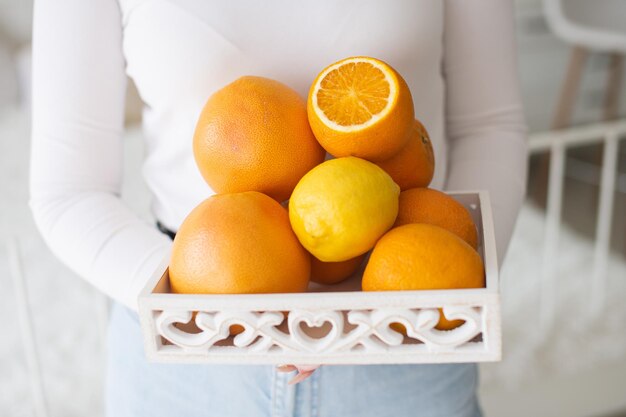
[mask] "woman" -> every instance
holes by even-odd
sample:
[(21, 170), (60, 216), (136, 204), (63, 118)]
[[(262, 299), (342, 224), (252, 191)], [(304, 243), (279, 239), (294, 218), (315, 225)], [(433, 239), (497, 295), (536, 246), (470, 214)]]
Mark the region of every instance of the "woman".
[(170, 239), (132, 213), (120, 200), (124, 103), (127, 76), (133, 79), (144, 102), (143, 122), (147, 153), (142, 169), (153, 196), (153, 214), (167, 229), (176, 230), (189, 211), (212, 192), (197, 172), (191, 150), (194, 125), (205, 100), (216, 90), (242, 75), (253, 74), (280, 80), (305, 96), (316, 73), (331, 62), (353, 55), (377, 56), (402, 73), (413, 93), (416, 115), (428, 129), (434, 146), (437, 166), (432, 188), (489, 190), (494, 210), (499, 258), (503, 257), (525, 189), (525, 130), (516, 76), (512, 0), (372, 0), (266, 1), (168, 0), (74, 0), (62, 2), (48, 0), (35, 3), (33, 75), (34, 80), (31, 205), (37, 223), (48, 245), (63, 262), (115, 300), (110, 326), (106, 400), (108, 416), (395, 416), (480, 416), (476, 394), (477, 370), (474, 364), (406, 366), (331, 366), (319, 368), (309, 379), (296, 386), (286, 385), (291, 376), (269, 366), (217, 366), (148, 364), (144, 358), (140, 330), (135, 310), (137, 295), (159, 262), (169, 253)]

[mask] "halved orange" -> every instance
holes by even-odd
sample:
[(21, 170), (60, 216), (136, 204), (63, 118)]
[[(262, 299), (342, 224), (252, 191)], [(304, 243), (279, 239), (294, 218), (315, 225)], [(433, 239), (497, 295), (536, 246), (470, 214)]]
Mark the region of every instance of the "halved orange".
[(318, 141), (331, 154), (336, 157), (355, 156), (372, 161), (378, 161), (388, 159), (398, 152), (407, 142), (409, 137), (408, 133), (414, 122), (414, 109), (411, 94), (405, 81), (393, 68), (383, 61), (369, 57), (352, 57), (344, 59), (329, 66), (320, 73), (312, 84), (308, 97), (307, 110), (310, 125)]

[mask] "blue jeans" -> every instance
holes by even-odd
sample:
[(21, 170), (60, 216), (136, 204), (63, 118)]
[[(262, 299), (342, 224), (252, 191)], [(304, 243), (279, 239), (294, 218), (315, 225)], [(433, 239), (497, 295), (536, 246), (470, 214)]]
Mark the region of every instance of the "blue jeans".
[(115, 417), (301, 417), (481, 417), (476, 395), (477, 381), (477, 365), (471, 364), (420, 365), (322, 366), (307, 380), (295, 386), (286, 385), (295, 374), (277, 372), (274, 366), (222, 365), (178, 365), (149, 363), (145, 360), (139, 323), (136, 313), (114, 303), (109, 330), (106, 393), (106, 416)]

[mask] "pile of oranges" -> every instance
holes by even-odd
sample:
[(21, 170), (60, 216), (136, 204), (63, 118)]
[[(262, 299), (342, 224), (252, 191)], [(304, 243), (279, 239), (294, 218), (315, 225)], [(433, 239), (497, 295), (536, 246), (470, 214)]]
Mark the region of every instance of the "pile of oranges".
[[(171, 290), (176, 293), (221, 294), (306, 292), (310, 281), (331, 285), (353, 276), (370, 254), (362, 278), (362, 290), (369, 291), (468, 288), (484, 286), (483, 264), (476, 250), (478, 241), (476, 228), (468, 211), (454, 199), (441, 192), (427, 188), (433, 176), (435, 164), (432, 146), (426, 128), (415, 118), (411, 92), (400, 74), (383, 61), (368, 57), (351, 57), (328, 66), (313, 81), (307, 100), (302, 99), (294, 90), (275, 80), (251, 76), (242, 77), (213, 94), (207, 101), (198, 120), (193, 140), (193, 151), (200, 174), (217, 194), (200, 203), (184, 220), (175, 237), (169, 271)], [(441, 317), (437, 327), (446, 331), (462, 324)]]

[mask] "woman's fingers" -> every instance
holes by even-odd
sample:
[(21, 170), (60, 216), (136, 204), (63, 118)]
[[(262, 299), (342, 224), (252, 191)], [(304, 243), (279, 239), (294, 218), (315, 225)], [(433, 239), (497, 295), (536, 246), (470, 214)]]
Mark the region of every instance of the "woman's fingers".
[(309, 377), (314, 373), (314, 369), (313, 371), (299, 371), (297, 375), (292, 379), (288, 382), (288, 385), (292, 385), (297, 384), (305, 380)]
[(290, 385), (296, 384), (303, 381), (312, 375), (316, 369), (320, 367), (320, 365), (292, 365), (289, 364), (285, 365), (280, 365), (277, 367), (277, 371), (282, 372), (291, 372), (296, 371), (298, 372), (296, 376), (287, 383)]
[(299, 372), (314, 371), (320, 367), (322, 365), (295, 365), (295, 366)]

